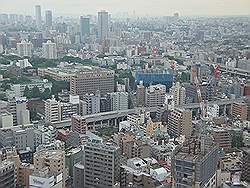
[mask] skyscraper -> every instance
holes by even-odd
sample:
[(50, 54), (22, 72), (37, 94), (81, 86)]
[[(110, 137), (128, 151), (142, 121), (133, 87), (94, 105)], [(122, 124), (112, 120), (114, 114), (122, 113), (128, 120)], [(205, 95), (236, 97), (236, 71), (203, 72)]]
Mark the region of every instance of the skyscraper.
[(24, 57), (24, 56), (31, 57), (32, 55), (32, 48), (33, 46), (31, 42), (28, 42), (24, 40), (19, 43), (17, 43), (17, 51), (19, 56)]
[(82, 41), (85, 37), (89, 36), (90, 32), (90, 19), (86, 17), (81, 16), (80, 19), (80, 32)]
[(57, 52), (56, 43), (52, 43), (51, 41), (47, 41), (47, 43), (43, 43), (43, 57), (47, 59), (56, 59), (57, 57)]
[(212, 187), (210, 188), (216, 187), (216, 172), (218, 160), (218, 146), (213, 143), (209, 138), (202, 138), (195, 140), (188, 140), (184, 143), (182, 147), (176, 149), (173, 155), (171, 164), (172, 172), (174, 187), (198, 187), (196, 188)]
[(45, 22), (46, 26), (51, 27), (52, 25), (52, 11), (51, 10), (47, 10), (45, 13)]
[(41, 6), (40, 5), (36, 5), (35, 8), (35, 12), (36, 24), (37, 28), (41, 28), (42, 24), (41, 8)]
[(100, 11), (99, 13), (98, 11), (98, 38), (100, 42), (101, 42), (106, 39), (108, 38), (109, 22), (109, 17), (108, 12), (104, 11)]
[(119, 158), (120, 152), (120, 148), (117, 146), (110, 143), (97, 143), (91, 142), (84, 146), (84, 166), (85, 170), (84, 175), (84, 181), (85, 187), (113, 187), (117, 181), (120, 173), (119, 174), (120, 168), (120, 162)]

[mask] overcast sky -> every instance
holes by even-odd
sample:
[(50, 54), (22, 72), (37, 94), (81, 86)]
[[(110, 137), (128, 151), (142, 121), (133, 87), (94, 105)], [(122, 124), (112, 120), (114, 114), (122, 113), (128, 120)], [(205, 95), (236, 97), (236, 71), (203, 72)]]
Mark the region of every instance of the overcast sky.
[(59, 15), (73, 15), (90, 14), (94, 14), (100, 10), (106, 10), (114, 14), (121, 12), (127, 12), (130, 14), (132, 14), (134, 10), (136, 15), (150, 15), (154, 16), (159, 15), (171, 15), (175, 12), (179, 12), (183, 16), (196, 15), (250, 15), (250, 0), (0, 0), (0, 13), (18, 13), (34, 15), (34, 7), (36, 4), (40, 4), (43, 10), (48, 9), (52, 10), (54, 14)]

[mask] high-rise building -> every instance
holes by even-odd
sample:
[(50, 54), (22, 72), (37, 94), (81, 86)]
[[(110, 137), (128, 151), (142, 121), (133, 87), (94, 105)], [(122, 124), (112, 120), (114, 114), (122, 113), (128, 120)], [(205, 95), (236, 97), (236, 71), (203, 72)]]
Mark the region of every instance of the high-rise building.
[(242, 121), (248, 120), (247, 119), (247, 104), (244, 102), (235, 102), (234, 104), (233, 102), (232, 109), (232, 116), (236, 118), (238, 118)]
[(223, 150), (231, 149), (232, 139), (230, 134), (228, 130), (221, 128), (216, 128), (212, 130), (212, 134), (215, 142), (216, 143), (218, 144), (220, 148), (225, 149)]
[(56, 43), (52, 43), (50, 40), (48, 41), (47, 42), (42, 44), (43, 52), (43, 58), (50, 59), (56, 59), (57, 57), (57, 48)]
[(81, 162), (79, 163), (78, 163), (74, 165), (73, 178), (73, 187), (76, 188), (80, 188), (84, 187), (84, 179), (83, 181), (84, 173), (84, 166)]
[(89, 36), (90, 34), (90, 18), (85, 17), (81, 16), (80, 19), (80, 31), (82, 42), (84, 39), (84, 38)]
[(98, 143), (90, 142), (85, 146), (84, 147), (84, 170), (85, 168), (84, 177), (84, 187), (113, 187), (116, 183), (118, 181), (120, 168), (120, 162), (119, 158), (120, 154), (120, 149), (118, 146), (114, 145), (111, 143)]
[(161, 106), (163, 103), (164, 105), (166, 92), (166, 87), (165, 85), (157, 84), (158, 85), (153, 85), (149, 86), (146, 90), (145, 98), (146, 102), (146, 106), (148, 107), (152, 107)]
[(41, 10), (41, 6), (40, 5), (36, 5), (35, 8), (35, 13), (36, 27), (39, 29), (41, 29), (42, 25), (42, 21)]
[(98, 38), (100, 42), (102, 42), (108, 38), (109, 26), (109, 16), (107, 11), (101, 11), (99, 12), (98, 13)]
[(45, 13), (45, 23), (47, 27), (52, 27), (52, 19), (53, 21), (52, 15), (52, 11), (51, 10), (47, 10)]
[(185, 89), (183, 86), (181, 86), (180, 82), (178, 82), (173, 86), (171, 87), (170, 92), (173, 96), (174, 98), (174, 102), (177, 107), (177, 105), (181, 105), (185, 104), (185, 100), (186, 96)]
[(52, 123), (54, 122), (58, 122), (60, 118), (59, 117), (59, 111), (58, 107), (59, 109), (58, 101), (56, 101), (56, 99), (52, 97), (52, 99), (47, 99), (45, 102), (45, 121), (48, 122)]
[(72, 117), (71, 116), (78, 113), (78, 108), (79, 102), (78, 104), (74, 104), (70, 102), (66, 103), (57, 101), (53, 96), (52, 99), (47, 99), (45, 102), (45, 121), (47, 122), (54, 123), (59, 122), (64, 120), (68, 120)]
[(32, 56), (32, 52), (33, 44), (30, 42), (28, 42), (24, 40), (23, 40), (19, 43), (17, 43), (17, 51), (19, 56), (23, 57), (25, 56), (30, 57)]
[(248, 148), (243, 148), (242, 166), (242, 170), (241, 179), (242, 181), (246, 181), (246, 182), (250, 183), (250, 172), (249, 174), (250, 170), (250, 149)]
[(98, 68), (91, 67), (93, 68), (89, 68), (83, 69), (78, 73), (74, 76), (71, 77), (70, 86), (70, 91), (72, 95), (77, 95), (82, 96), (87, 93), (95, 93), (99, 90), (101, 95), (104, 95), (108, 93), (114, 92), (114, 72), (115, 71)]
[(179, 148), (177, 147), (173, 154), (172, 161), (171, 163), (173, 180), (174, 187), (193, 187), (202, 188), (206, 187), (215, 188), (217, 187), (216, 182), (216, 173), (218, 162), (218, 147), (212, 142), (208, 139), (203, 139), (197, 140), (187, 140), (182, 147)]
[(75, 115), (74, 114), (71, 118), (71, 127), (72, 131), (82, 134), (86, 134), (86, 133), (88, 129), (86, 119), (83, 118), (83, 116)]
[(0, 161), (0, 188), (15, 188), (16, 186), (16, 180), (15, 173), (16, 175), (15, 167), (15, 163), (11, 161), (7, 160), (3, 160), (5, 161)]
[(14, 97), (16, 98), (9, 99), (8, 102), (7, 111), (11, 113), (13, 116), (13, 125), (22, 125), (29, 124), (30, 122), (30, 117), (29, 110), (27, 110), (27, 101), (26, 97)]
[(114, 92), (112, 93), (108, 93), (108, 100), (110, 104), (111, 110), (111, 111), (122, 110), (127, 110), (128, 108), (128, 93), (126, 92)]
[(143, 82), (140, 82), (139, 86), (138, 84), (137, 87), (136, 95), (137, 99), (137, 106), (139, 107), (143, 107), (145, 104), (145, 87), (143, 86)]
[(87, 94), (83, 95), (83, 99), (80, 102), (80, 113), (81, 115), (85, 115), (99, 113), (100, 111), (100, 92), (98, 91), (97, 90), (96, 94)]
[(167, 128), (170, 135), (177, 137), (181, 135), (183, 135), (187, 138), (191, 136), (192, 130), (192, 112), (189, 110), (187, 110), (179, 108), (176, 108), (172, 111), (171, 111), (169, 116)]

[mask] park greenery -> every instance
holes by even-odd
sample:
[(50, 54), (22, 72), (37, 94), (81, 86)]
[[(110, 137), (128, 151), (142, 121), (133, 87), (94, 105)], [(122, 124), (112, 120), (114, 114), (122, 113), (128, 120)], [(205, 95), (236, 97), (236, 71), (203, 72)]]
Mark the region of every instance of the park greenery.
[(125, 84), (124, 81), (125, 78), (128, 78), (129, 80), (129, 84), (132, 89), (134, 86), (135, 79), (130, 70), (120, 70), (116, 72), (115, 78), (115, 82), (122, 83), (120, 84)]

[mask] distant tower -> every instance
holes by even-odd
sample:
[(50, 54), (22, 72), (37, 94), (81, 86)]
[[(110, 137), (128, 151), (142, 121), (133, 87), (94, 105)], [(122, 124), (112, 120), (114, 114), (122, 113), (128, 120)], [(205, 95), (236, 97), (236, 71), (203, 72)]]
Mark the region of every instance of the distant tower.
[(100, 11), (102, 12), (98, 12), (98, 38), (101, 42), (102, 41), (108, 38), (109, 22), (109, 16), (108, 12), (104, 11)]
[(52, 11), (48, 10), (45, 12), (45, 23), (47, 27), (52, 27)]
[(35, 12), (36, 24), (37, 28), (41, 28), (42, 24), (41, 8), (41, 6), (40, 5), (36, 5), (35, 8)]
[(80, 30), (81, 38), (83, 41), (84, 37), (88, 37), (90, 34), (90, 18), (85, 17), (81, 16), (80, 19)]

